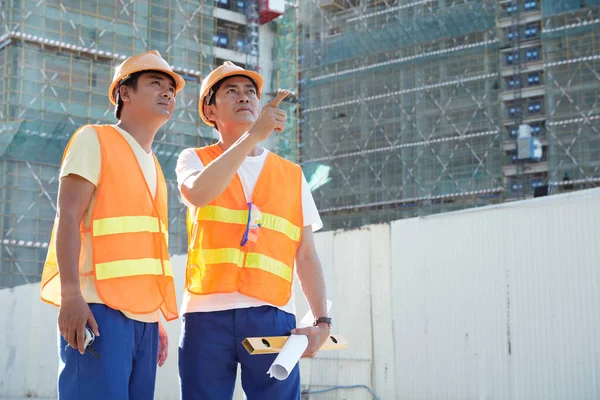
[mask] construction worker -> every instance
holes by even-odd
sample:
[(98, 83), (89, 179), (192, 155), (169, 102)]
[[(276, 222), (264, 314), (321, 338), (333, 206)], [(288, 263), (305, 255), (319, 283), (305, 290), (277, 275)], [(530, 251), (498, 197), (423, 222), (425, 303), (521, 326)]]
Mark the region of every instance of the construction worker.
[[(300, 399), (300, 377), (298, 365), (286, 380), (279, 381), (266, 374), (276, 355), (249, 355), (242, 345), (243, 338), (251, 337), (288, 335), (292, 332), (309, 336), (309, 345), (304, 355), (312, 358), (329, 336), (331, 320), (327, 317), (325, 285), (321, 265), (314, 246), (313, 231), (323, 226), (307, 183), (300, 167), (261, 147), (259, 143), (268, 138), (274, 130), (281, 132), (284, 128), (287, 116), (278, 106), (289, 92), (281, 92), (260, 111), (259, 104), (264, 80), (259, 74), (226, 62), (209, 74), (202, 82), (199, 109), (202, 121), (218, 130), (221, 139), (216, 144), (198, 149), (186, 149), (179, 156), (176, 171), (182, 199), (188, 206), (189, 250), (186, 271), (186, 288), (181, 308), (183, 326), (179, 349), (179, 368), (182, 399), (231, 399), (234, 391), (237, 365), (241, 365), (242, 386), (248, 399)], [(295, 270), (314, 316), (318, 318), (313, 327), (297, 329), (292, 285)]]
[[(57, 214), (42, 276), (41, 295), (43, 300), (60, 307), (58, 317), (59, 339), (58, 399), (153, 399), (157, 365), (162, 366), (167, 357), (168, 338), (159, 316), (158, 309), (167, 321), (178, 318), (175, 290), (168, 250), (167, 188), (163, 174), (151, 146), (157, 132), (171, 117), (174, 110), (176, 94), (183, 89), (185, 82), (155, 50), (128, 58), (118, 66), (108, 93), (111, 103), (116, 106), (117, 125), (86, 125), (76, 131), (65, 150), (60, 171)], [(95, 341), (89, 347), (98, 354), (98, 359), (84, 346), (86, 324), (95, 335)]]

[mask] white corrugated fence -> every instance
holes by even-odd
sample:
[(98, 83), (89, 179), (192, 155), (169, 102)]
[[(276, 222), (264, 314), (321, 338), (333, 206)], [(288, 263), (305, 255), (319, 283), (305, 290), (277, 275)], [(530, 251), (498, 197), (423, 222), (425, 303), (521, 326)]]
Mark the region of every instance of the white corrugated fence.
[[(370, 399), (369, 388), (381, 399), (541, 399), (600, 399), (600, 242), (600, 188), (483, 208), (400, 221), (349, 231), (317, 233), (316, 242), (324, 267), (329, 297), (333, 303), (334, 332), (345, 336), (351, 345), (347, 350), (322, 352), (316, 359), (301, 361), (303, 387), (311, 392), (342, 386), (359, 386), (306, 395), (311, 399)], [(39, 301), (39, 283), (0, 291), (0, 397), (55, 397), (56, 357), (56, 309)], [(178, 399), (177, 350), (179, 322), (168, 323), (170, 338), (170, 358), (158, 376), (157, 399)], [(185, 256), (174, 256), (173, 263), (177, 281), (182, 288)], [(299, 295), (298, 314), (303, 316), (308, 307)]]

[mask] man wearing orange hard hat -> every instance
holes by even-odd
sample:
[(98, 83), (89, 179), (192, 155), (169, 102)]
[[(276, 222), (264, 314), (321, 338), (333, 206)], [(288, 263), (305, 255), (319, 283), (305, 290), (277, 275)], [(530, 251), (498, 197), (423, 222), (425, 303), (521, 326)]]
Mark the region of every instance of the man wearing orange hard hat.
[[(332, 320), (327, 317), (325, 285), (321, 266), (313, 241), (313, 231), (323, 226), (301, 167), (278, 156), (259, 145), (275, 131), (284, 131), (287, 115), (279, 106), (289, 92), (281, 92), (260, 110), (259, 106), (263, 85), (263, 77), (226, 61), (202, 81), (199, 105), (199, 112), (203, 121), (217, 130), (220, 137), (218, 143), (202, 148), (185, 150), (179, 155), (176, 172), (181, 195), (188, 208), (188, 254), (185, 291), (181, 308), (183, 327), (179, 350), (179, 369), (182, 400), (206, 398), (231, 400), (235, 384), (237, 365), (241, 365), (242, 386), (248, 399), (300, 399), (300, 377), (297, 365), (286, 380), (270, 379), (267, 371), (277, 355), (249, 355), (242, 345), (243, 338), (287, 335), (292, 332), (309, 336), (309, 344), (304, 356), (311, 358), (328, 338)], [(313, 327), (296, 329), (294, 298), (292, 287), (295, 273), (316, 319)]]
[(108, 94), (110, 101), (115, 107), (116, 125), (85, 125), (76, 131), (65, 150), (60, 171), (57, 214), (42, 275), (41, 296), (43, 300), (59, 307), (58, 324), (60, 334), (58, 390), (58, 399), (153, 399), (157, 364), (162, 365), (167, 357), (168, 340), (158, 312), (168, 321), (178, 317), (174, 285), (168, 250), (167, 188), (160, 166), (152, 151), (152, 143), (157, 132), (171, 117), (174, 111), (176, 94), (184, 88), (185, 82), (155, 50), (129, 57), (117, 67)]

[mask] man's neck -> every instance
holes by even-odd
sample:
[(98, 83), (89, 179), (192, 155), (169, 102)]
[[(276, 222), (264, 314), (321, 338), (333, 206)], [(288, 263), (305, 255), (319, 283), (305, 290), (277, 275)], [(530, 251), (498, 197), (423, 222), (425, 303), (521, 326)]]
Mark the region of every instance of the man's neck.
[[(224, 131), (219, 131), (220, 139), (218, 143), (221, 148), (225, 151), (235, 144), (235, 143), (239, 141), (246, 132), (245, 130), (237, 132), (235, 132), (228, 130), (227, 131), (223, 130)], [(259, 143), (250, 151), (251, 152), (247, 155), (252, 157), (261, 155), (264, 149)]]
[(152, 149), (152, 144), (158, 130), (163, 125), (152, 121), (133, 121), (125, 117), (123, 117), (116, 126), (124, 130), (134, 138), (147, 153), (150, 153)]

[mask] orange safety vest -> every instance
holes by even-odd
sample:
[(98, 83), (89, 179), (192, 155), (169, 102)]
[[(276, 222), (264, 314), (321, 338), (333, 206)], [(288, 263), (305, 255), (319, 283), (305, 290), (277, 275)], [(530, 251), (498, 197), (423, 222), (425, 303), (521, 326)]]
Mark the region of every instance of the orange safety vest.
[[(186, 274), (186, 288), (190, 293), (202, 295), (209, 294), (238, 292), (277, 306), (284, 306), (290, 300), (296, 252), (301, 240), (303, 224), (302, 199), (302, 172), (299, 166), (269, 152), (251, 198), (252, 208), (260, 211), (258, 234), (256, 239), (242, 243), (250, 218), (249, 209), (240, 179), (237, 173), (224, 192), (214, 201), (203, 207), (189, 207), (188, 212), (188, 232), (189, 244)], [(207, 165), (224, 152), (218, 144), (195, 150), (203, 163)]]
[[(81, 224), (81, 232), (91, 234), (93, 271), (97, 293), (103, 303), (111, 308), (136, 314), (148, 314), (160, 309), (166, 320), (176, 319), (178, 315), (172, 270), (168, 250), (167, 186), (158, 161), (154, 157), (157, 173), (156, 195), (153, 199), (137, 159), (127, 140), (115, 129), (109, 126), (95, 125), (101, 152), (101, 171), (89, 228)], [(55, 222), (41, 280), (41, 298), (50, 304), (60, 305), (59, 284), (55, 237), (57, 223)], [(72, 140), (83, 127), (74, 134), (65, 151), (66, 155)]]

